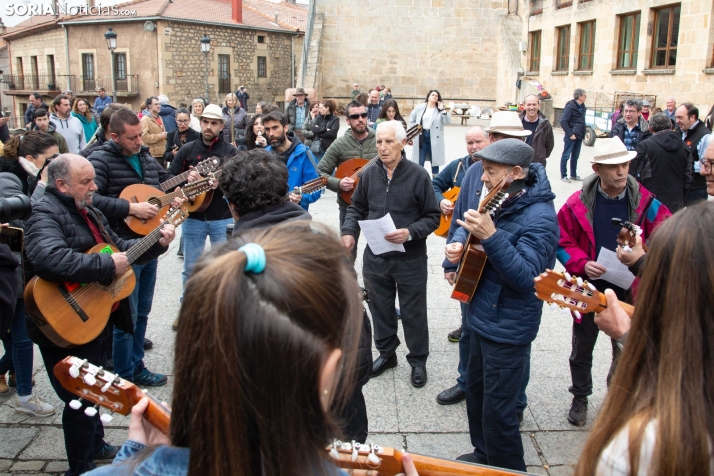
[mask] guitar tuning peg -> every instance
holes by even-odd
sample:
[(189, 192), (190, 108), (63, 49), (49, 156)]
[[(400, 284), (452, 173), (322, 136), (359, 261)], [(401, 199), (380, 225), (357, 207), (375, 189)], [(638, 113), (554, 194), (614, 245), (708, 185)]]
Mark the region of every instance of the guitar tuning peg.
[(584, 282), (582, 278), (578, 277), (577, 276), (576, 281), (577, 285), (580, 287), (584, 286), (583, 285), (583, 281)]
[(72, 378), (78, 378), (80, 374), (79, 368), (75, 366), (71, 366), (69, 369), (69, 373)]
[(550, 308), (552, 311), (556, 311), (560, 308), (559, 307), (557, 304), (553, 303), (550, 304)]
[(113, 379), (110, 378), (106, 383), (101, 389), (101, 392), (104, 393), (110, 388), (113, 382)]
[(85, 415), (89, 416), (90, 417), (94, 417), (98, 412), (97, 408), (93, 407), (86, 407), (84, 411)]
[(592, 291), (595, 291), (596, 289), (594, 285), (589, 282), (586, 282), (587, 287)]
[(351, 455), (351, 461), (354, 462), (357, 460), (359, 452), (359, 448), (353, 446), (353, 449)]
[(571, 280), (572, 282), (572, 276), (567, 272), (565, 272), (564, 275), (566, 280), (570, 282)]
[(330, 450), (330, 455), (333, 459), (338, 460), (339, 460), (340, 457), (338, 452), (334, 445), (333, 445), (331, 449)]
[(92, 386), (96, 384), (96, 378), (91, 374), (85, 374), (83, 378), (84, 381), (87, 385)]
[(71, 408), (75, 410), (79, 410), (82, 406), (82, 404), (80, 400), (78, 399), (74, 399), (69, 402), (70, 409)]
[(581, 319), (582, 317), (581, 313), (579, 311), (575, 310), (574, 309), (573, 314), (577, 319)]
[(562, 308), (562, 310), (564, 314), (565, 315), (566, 315), (570, 316), (571, 314), (570, 310), (566, 308)]
[(109, 414), (103, 414), (100, 416), (100, 420), (101, 420), (103, 424), (107, 424), (111, 422), (113, 419), (113, 417)]

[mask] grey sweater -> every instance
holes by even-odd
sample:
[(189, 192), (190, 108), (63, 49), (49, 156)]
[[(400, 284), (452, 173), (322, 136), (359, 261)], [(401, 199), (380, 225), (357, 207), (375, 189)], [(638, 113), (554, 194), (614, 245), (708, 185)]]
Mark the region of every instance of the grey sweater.
[(86, 147), (86, 141), (83, 127), (79, 119), (70, 115), (70, 117), (66, 119), (62, 119), (53, 113), (50, 117), (50, 121), (55, 125), (56, 131), (64, 137), (67, 144), (67, 147), (70, 153), (77, 154)]
[(388, 180), (387, 173), (380, 158), (376, 163), (366, 169), (352, 196), (352, 203), (347, 209), (345, 221), (341, 231), (342, 235), (358, 236), (360, 231), (358, 220), (378, 219), (390, 213), (397, 229), (405, 228), (409, 230), (412, 240), (404, 243), (405, 252), (390, 252), (379, 255), (386, 259), (409, 259), (426, 255), (426, 239), (440, 224), (440, 210), (437, 203), (428, 172), (421, 166), (405, 159), (401, 160), (393, 172), (392, 179)]

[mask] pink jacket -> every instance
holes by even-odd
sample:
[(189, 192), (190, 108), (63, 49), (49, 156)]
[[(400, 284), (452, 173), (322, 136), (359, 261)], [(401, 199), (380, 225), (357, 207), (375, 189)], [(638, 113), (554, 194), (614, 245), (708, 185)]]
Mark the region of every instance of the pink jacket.
[[(596, 173), (584, 179), (582, 191), (574, 192), (557, 214), (560, 232), (560, 238), (556, 255), (558, 260), (570, 274), (586, 277), (584, 268), (587, 262), (597, 260), (594, 233), (592, 227), (593, 209), (599, 181)], [(633, 223), (637, 222), (647, 201), (652, 194), (638, 183), (632, 176), (628, 176), (627, 188), (629, 200), (629, 221)], [(667, 207), (656, 199), (654, 199), (641, 226), (643, 230), (643, 240), (647, 241), (652, 233), (671, 213)]]

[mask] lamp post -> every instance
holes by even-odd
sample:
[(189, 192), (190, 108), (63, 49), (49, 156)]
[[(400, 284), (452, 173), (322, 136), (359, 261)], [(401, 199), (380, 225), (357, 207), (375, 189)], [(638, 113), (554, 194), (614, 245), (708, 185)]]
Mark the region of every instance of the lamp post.
[(208, 72), (208, 56), (211, 47), (210, 42), (210, 38), (204, 34), (200, 41), (201, 51), (204, 55), (205, 69), (205, 99), (207, 105), (209, 101), (209, 95)]
[(112, 86), (112, 100), (115, 104), (117, 102), (116, 89), (116, 80), (114, 66), (114, 52), (117, 46), (117, 33), (112, 31), (114, 30), (110, 27), (104, 35), (108, 48), (110, 52), (111, 64)]

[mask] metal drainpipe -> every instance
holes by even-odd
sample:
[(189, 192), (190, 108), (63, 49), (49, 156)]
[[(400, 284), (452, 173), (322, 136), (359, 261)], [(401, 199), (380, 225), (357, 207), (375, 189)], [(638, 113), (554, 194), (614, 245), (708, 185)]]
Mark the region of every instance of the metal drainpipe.
[(68, 89), (72, 89), (70, 74), (70, 65), (69, 54), (68, 35), (68, 31), (66, 25), (61, 25), (64, 31), (65, 37), (65, 51), (66, 71), (68, 84), (67, 87)]
[(295, 89), (295, 61), (294, 42), (295, 36), (291, 36), (291, 87)]

